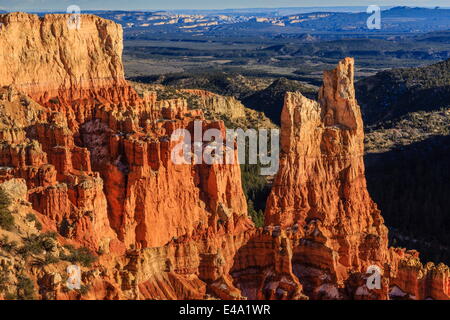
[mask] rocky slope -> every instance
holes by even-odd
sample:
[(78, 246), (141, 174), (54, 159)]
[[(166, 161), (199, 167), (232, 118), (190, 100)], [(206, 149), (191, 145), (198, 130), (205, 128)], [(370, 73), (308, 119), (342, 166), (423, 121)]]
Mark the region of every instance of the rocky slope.
[[(417, 259), (417, 254), (388, 248), (387, 231), (379, 211), (367, 192), (363, 161), (364, 145), (363, 124), (359, 106), (356, 101), (353, 81), (354, 75), (354, 61), (348, 58), (339, 63), (337, 69), (324, 72), (324, 84), (319, 93), (319, 102), (310, 100), (298, 93), (287, 94), (281, 118), (282, 124), (280, 169), (268, 200), (266, 212), (266, 223), (293, 231), (298, 239), (293, 249), (293, 270), (304, 286), (306, 293), (313, 298), (377, 298), (382, 299), (395, 296), (399, 288), (406, 298), (408, 294), (420, 299), (431, 297), (448, 298), (448, 269), (445, 265), (423, 267)], [(367, 268), (374, 264), (384, 271), (384, 287), (378, 292), (369, 292), (361, 283)], [(414, 270), (421, 277), (415, 277), (418, 286), (413, 291), (405, 276)]]
[(179, 89), (200, 89), (209, 91), (220, 95), (229, 96), (233, 96), (241, 101), (245, 98), (255, 93), (268, 87), (273, 81), (273, 79), (269, 79), (250, 77), (244, 76), (238, 73), (231, 73), (212, 71), (214, 72), (189, 74), (187, 73), (168, 75), (165, 74), (157, 76), (141, 77), (131, 78), (140, 82), (158, 84)]
[(289, 80), (285, 78), (281, 78), (276, 80), (266, 88), (255, 93), (243, 99), (243, 103), (248, 107), (262, 112), (279, 126), (280, 122), (280, 116), (284, 101), (284, 97), (287, 92), (300, 92), (304, 95), (310, 98), (317, 97), (316, 88), (294, 80)]
[(356, 83), (356, 87), (361, 104), (366, 124), (371, 125), (376, 125), (377, 123), (395, 120), (412, 112), (425, 111), (429, 112), (438, 110), (449, 106), (450, 96), (450, 59), (431, 65), (415, 68), (410, 68), (394, 69), (380, 72), (373, 76), (361, 80)]
[(388, 226), (397, 230), (390, 233), (391, 243), (419, 250), (426, 259), (436, 262), (450, 263), (450, 237), (447, 231), (450, 226), (447, 209), (450, 205), (448, 194), (450, 179), (449, 163), (450, 155), (448, 144), (450, 137), (450, 59), (439, 63), (418, 68), (397, 69), (381, 72), (374, 76), (361, 80), (356, 83), (358, 101), (360, 102), (366, 126), (366, 173), (369, 191), (381, 210)]
[(221, 95), (213, 92), (201, 89), (177, 89), (173, 87), (156, 84), (148, 84), (136, 82), (130, 82), (134, 89), (141, 95), (148, 91), (156, 92), (158, 99), (162, 100), (179, 99), (183, 99), (187, 100), (190, 108), (202, 110), (206, 119), (212, 120), (217, 119), (223, 120), (228, 128), (242, 128), (246, 129), (251, 128), (275, 128), (276, 126), (262, 113), (246, 107), (237, 99), (232, 96)]
[[(94, 16), (81, 16), (81, 30), (69, 30), (66, 15), (37, 16), (15, 13), (1, 16), (0, 53), (3, 68), (0, 98), (1, 117), (0, 190), (7, 195), (1, 206), (2, 215), (14, 218), (0, 228), (1, 259), (0, 298), (77, 299), (307, 299), (389, 298), (448, 299), (449, 271), (446, 266), (421, 265), (415, 252), (387, 248), (387, 231), (379, 212), (365, 189), (362, 122), (353, 87), (353, 60), (343, 60), (335, 71), (326, 72), (319, 103), (309, 100), (298, 93), (287, 95), (282, 116), (282, 151), (281, 167), (267, 207), (265, 229), (256, 229), (248, 216), (239, 165), (174, 164), (169, 157), (176, 142), (169, 138), (176, 129), (193, 130), (195, 120), (203, 120), (203, 128), (215, 128), (224, 134), (225, 127), (223, 121), (205, 120), (202, 111), (191, 109), (185, 99), (158, 100), (156, 92), (143, 92), (142, 98), (124, 81), (121, 59), (121, 27)], [(384, 272), (382, 289), (371, 291), (365, 286), (366, 266), (377, 264)], [(82, 288), (70, 291), (65, 284), (69, 264), (81, 265)]]

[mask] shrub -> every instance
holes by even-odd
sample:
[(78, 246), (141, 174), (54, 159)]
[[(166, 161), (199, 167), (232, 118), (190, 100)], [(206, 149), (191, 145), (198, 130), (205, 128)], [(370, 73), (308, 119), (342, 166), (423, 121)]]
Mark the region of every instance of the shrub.
[(55, 244), (50, 240), (56, 238), (56, 232), (47, 232), (40, 235), (31, 235), (24, 239), (24, 245), (17, 251), (24, 257), (30, 254), (41, 254), (44, 250), (47, 251), (51, 250)]
[(260, 165), (241, 165), (242, 182), (243, 190), (245, 195), (247, 199), (248, 211), (249, 216), (251, 217), (256, 227), (264, 227), (264, 214), (265, 206), (270, 190), (266, 177), (260, 175)]
[(17, 300), (18, 298), (17, 294), (9, 292), (5, 294), (5, 299), (8, 300)]
[(24, 275), (20, 275), (18, 278), (17, 291), (17, 298), (20, 300), (34, 300), (35, 298), (35, 290), (33, 281), (29, 278)]
[(9, 280), (9, 277), (5, 274), (4, 270), (1, 270), (0, 279), (0, 292), (5, 292), (7, 290), (8, 286), (7, 284)]
[(44, 233), (41, 235), (41, 237), (55, 239), (57, 238), (57, 233), (53, 231), (49, 231)]
[(264, 227), (265, 218), (264, 213), (262, 210), (255, 210), (252, 200), (248, 200), (248, 212), (250, 216), (256, 227)]
[(59, 104), (60, 102), (58, 98), (56, 97), (54, 98), (49, 99), (49, 102), (53, 104)]
[(62, 222), (60, 224), (58, 230), (62, 236), (67, 237), (69, 236), (70, 224), (66, 218), (64, 218)]
[(60, 260), (60, 258), (48, 253), (47, 253), (44, 258), (38, 258), (33, 261), (33, 265), (36, 266), (42, 267), (51, 264), (58, 263)]
[(39, 231), (42, 230), (42, 224), (40, 223), (35, 215), (36, 214), (30, 213), (28, 215), (27, 213), (26, 219), (27, 221), (32, 222), (34, 221), (35, 222), (35, 226)]
[(23, 239), (24, 241), (24, 245), (18, 250), (19, 254), (20, 254), (25, 257), (29, 255), (30, 254), (41, 254), (44, 250), (44, 249), (41, 243), (41, 239), (40, 236), (36, 235), (31, 235), (28, 237)]
[(17, 244), (15, 241), (9, 242), (9, 240), (7, 236), (3, 236), (0, 240), (0, 248), (1, 248), (7, 252), (11, 252), (16, 249), (17, 245)]
[(78, 291), (81, 295), (85, 295), (90, 291), (91, 287), (88, 285), (81, 285), (79, 290)]
[(9, 198), (6, 193), (2, 190), (0, 188), (0, 228), (4, 229), (5, 230), (10, 231), (13, 229), (14, 225), (14, 217), (13, 217), (11, 212), (8, 208), (11, 202)]
[(59, 257), (63, 260), (68, 261), (72, 263), (79, 263), (83, 266), (86, 267), (90, 267), (96, 260), (97, 262), (97, 257), (88, 249), (84, 247), (80, 248), (77, 248), (77, 249), (70, 245), (65, 246), (65, 248), (71, 253), (67, 254), (69, 255), (63, 254)]

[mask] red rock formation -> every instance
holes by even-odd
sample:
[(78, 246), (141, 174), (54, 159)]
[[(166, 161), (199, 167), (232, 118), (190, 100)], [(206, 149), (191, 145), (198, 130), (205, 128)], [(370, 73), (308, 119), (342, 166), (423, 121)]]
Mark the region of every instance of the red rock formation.
[[(14, 106), (5, 109), (5, 119), (20, 119), (21, 127), (17, 133), (12, 129), (16, 121), (7, 124), (2, 133), (9, 140), (0, 153), (1, 164), (9, 168), (1, 178), (5, 180), (18, 176), (27, 179), (30, 201), (34, 209), (50, 219), (60, 234), (75, 244), (104, 252), (99, 264), (113, 269), (119, 261), (125, 261), (122, 269), (114, 269), (98, 283), (92, 285), (99, 290), (93, 297), (140, 298), (139, 288), (131, 285), (133, 273), (142, 274), (141, 270), (134, 270), (126, 260), (133, 260), (134, 254), (123, 255), (125, 247), (136, 248), (160, 247), (183, 238), (178, 248), (189, 251), (188, 261), (200, 261), (202, 256), (217, 255), (220, 239), (228, 235), (241, 234), (253, 226), (248, 217), (246, 203), (242, 190), (239, 165), (176, 165), (171, 161), (170, 154), (175, 142), (170, 142), (170, 134), (177, 129), (193, 130), (193, 121), (204, 119), (200, 110), (188, 110), (185, 100), (157, 101), (151, 93), (139, 99), (123, 78), (121, 30), (117, 24), (92, 16), (82, 16), (82, 30), (69, 30), (66, 24), (68, 16), (62, 15), (39, 17), (25, 14), (10, 14), (0, 16), (3, 25), (1, 54), (5, 66), (1, 85), (13, 85), (40, 103), (44, 109), (29, 98), (33, 116), (14, 114), (22, 102), (9, 94), (5, 98)], [(221, 267), (219, 271), (209, 271), (210, 265), (192, 265), (189, 277), (206, 288), (208, 283), (226, 283), (229, 290), (220, 287), (211, 290), (223, 298), (240, 297), (239, 291), (233, 287), (231, 278)], [(151, 292), (149, 282), (156, 277), (164, 279), (163, 284), (170, 285), (170, 281), (182, 281), (183, 270), (165, 276), (164, 269), (149, 275), (138, 287)], [(167, 298), (191, 298), (187, 289), (179, 292), (166, 290)], [(225, 127), (222, 122), (204, 121), (203, 126), (218, 128), (224, 134)], [(19, 53), (26, 49), (33, 53), (25, 58)], [(232, 236), (228, 236), (229, 245), (235, 250)], [(50, 71), (51, 61), (58, 69)], [(206, 239), (213, 245), (199, 244)], [(117, 290), (117, 280), (121, 287), (130, 289)], [(51, 296), (67, 297), (57, 292)], [(199, 291), (194, 297), (204, 297)], [(49, 78), (49, 73), (57, 76)]]
[(70, 127), (82, 122), (92, 116), (92, 107), (99, 104), (120, 103), (128, 103), (139, 100), (138, 96), (125, 80), (121, 58), (123, 49), (122, 32), (121, 26), (112, 22), (90, 15), (80, 15), (80, 28), (70, 28), (70, 15), (47, 15), (43, 17), (22, 13), (14, 13), (0, 16), (1, 29), (0, 86), (12, 85), (26, 93), (37, 102), (54, 110), (65, 113)]
[(195, 100), (199, 108), (201, 108), (209, 119), (224, 118), (233, 124), (234, 127), (239, 127), (244, 129), (248, 127), (250, 122), (254, 128), (271, 129), (276, 127), (263, 113), (247, 108), (238, 100), (231, 96), (222, 96), (208, 91), (195, 89), (182, 89), (178, 91)]
[[(248, 218), (239, 165), (189, 163), (178, 166), (171, 161), (171, 151), (178, 141), (171, 141), (171, 134), (178, 129), (185, 129), (193, 133), (195, 121), (202, 120), (202, 129), (214, 128), (225, 134), (222, 121), (205, 121), (201, 110), (190, 110), (186, 100), (156, 101), (156, 93), (145, 93), (141, 99), (125, 80), (121, 59), (122, 33), (120, 26), (91, 15), (82, 15), (80, 31), (67, 28), (68, 15), (48, 15), (43, 18), (33, 15), (15, 13), (0, 16), (0, 86), (9, 86), (0, 89), (0, 137), (0, 182), (24, 179), (28, 190), (27, 198), (46, 230), (57, 230), (59, 243), (87, 247), (100, 256), (91, 268), (83, 268), (83, 282), (93, 289), (87, 294), (65, 291), (62, 281), (65, 265), (60, 263), (41, 269), (29, 266), (28, 271), (39, 286), (40, 298), (48, 299), (202, 299), (211, 297), (225, 299), (286, 299), (325, 298), (384, 299), (390, 297), (447, 299), (449, 292), (449, 272), (446, 266), (421, 265), (415, 253), (387, 248), (387, 231), (379, 212), (368, 194), (364, 177), (362, 120), (353, 90), (353, 60), (345, 59), (335, 71), (326, 72), (319, 103), (309, 100), (297, 93), (287, 94), (282, 116), (282, 152), (280, 169), (267, 205), (266, 228), (257, 230)], [(365, 286), (366, 268), (377, 264), (384, 272), (383, 288), (370, 291)], [(213, 104), (220, 100), (219, 110), (226, 105), (219, 96), (199, 91), (189, 91)]]
[[(324, 84), (320, 91), (318, 103), (306, 98), (299, 93), (287, 93), (282, 114), (280, 170), (276, 177), (267, 204), (265, 223), (293, 231), (293, 270), (304, 286), (306, 292), (311, 298), (320, 299), (354, 298), (366, 291), (364, 280), (357, 285), (352, 283), (358, 276), (363, 279), (368, 267), (374, 265), (393, 273), (386, 276), (386, 280), (391, 280), (391, 287), (405, 277), (418, 278), (415, 285), (406, 290), (405, 283), (399, 287), (416, 297), (448, 298), (448, 268), (441, 267), (430, 272), (440, 274), (433, 277), (433, 284), (428, 284), (426, 272), (419, 277), (423, 270), (418, 260), (414, 259), (417, 271), (405, 271), (404, 261), (412, 259), (408, 253), (403, 258), (393, 250), (388, 250), (387, 230), (377, 207), (368, 194), (364, 172), (363, 151), (363, 125), (359, 107), (356, 101), (353, 83), (354, 71), (354, 59), (347, 58), (339, 63), (337, 69), (324, 72)], [(387, 287), (382, 291), (366, 293), (372, 297), (384, 299), (388, 297)], [(418, 292), (427, 291), (425, 295)]]
[(299, 267), (304, 264), (317, 261), (316, 268), (322, 270), (327, 269), (331, 270), (330, 276), (335, 283), (342, 284), (350, 271), (362, 272), (371, 264), (379, 264), (384, 261), (387, 250), (387, 231), (379, 212), (368, 194), (364, 174), (363, 151), (363, 127), (359, 108), (356, 102), (353, 87), (353, 60), (347, 59), (340, 63), (337, 69), (331, 72), (325, 72), (324, 85), (320, 92), (319, 103), (308, 99), (297, 93), (287, 94), (281, 118), (282, 123), (281, 140), (282, 155), (280, 161), (280, 170), (275, 180), (266, 211), (266, 220), (268, 224), (277, 225), (283, 228), (294, 227), (298, 229), (303, 242), (295, 249), (295, 264)]

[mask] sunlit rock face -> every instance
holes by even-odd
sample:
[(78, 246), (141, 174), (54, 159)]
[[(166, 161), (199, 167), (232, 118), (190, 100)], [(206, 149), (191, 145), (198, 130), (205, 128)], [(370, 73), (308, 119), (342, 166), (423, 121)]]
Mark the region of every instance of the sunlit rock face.
[[(360, 112), (354, 96), (352, 59), (344, 59), (334, 71), (325, 72), (324, 83), (318, 103), (307, 99), (298, 93), (287, 94), (282, 116), (281, 165), (268, 201), (265, 228), (258, 230), (248, 218), (239, 164), (173, 164), (170, 153), (176, 143), (169, 138), (176, 129), (193, 130), (195, 121), (202, 121), (203, 129), (214, 128), (225, 134), (223, 121), (204, 120), (202, 110), (192, 110), (186, 101), (181, 99), (158, 101), (156, 92), (146, 92), (140, 97), (125, 80), (122, 62), (122, 30), (118, 24), (90, 15), (81, 15), (80, 29), (68, 27), (69, 15), (47, 15), (43, 17), (21, 13), (0, 15), (0, 179), (0, 187), (12, 195), (19, 194), (13, 203), (19, 224), (16, 234), (9, 232), (8, 236), (17, 238), (52, 231), (57, 233), (49, 253), (68, 254), (64, 245), (88, 248), (97, 259), (91, 266), (82, 266), (82, 284), (90, 288), (89, 292), (67, 291), (63, 282), (69, 262), (60, 259), (49, 264), (39, 263), (45, 256), (22, 258), (12, 253), (2, 252), (12, 264), (25, 266), (24, 271), (34, 282), (38, 298), (49, 299), (329, 299), (444, 298), (448, 297), (448, 268), (444, 266), (421, 265), (415, 252), (387, 248), (387, 231), (379, 212), (367, 192), (363, 164), (363, 130)], [(208, 108), (231, 117), (242, 117), (240, 106), (227, 110), (235, 101), (201, 91), (189, 91), (204, 98)], [(377, 265), (384, 271), (382, 289), (370, 290), (365, 286), (366, 270), (369, 265)], [(30, 212), (37, 216), (41, 229), (26, 219)]]
[[(293, 270), (304, 286), (305, 293), (315, 299), (374, 298), (388, 299), (388, 281), (376, 292), (370, 292), (364, 288), (367, 269), (372, 265), (393, 273), (384, 275), (386, 282), (389, 277), (404, 277), (403, 262), (398, 264), (398, 259), (412, 259), (411, 255), (398, 250), (388, 249), (387, 230), (380, 212), (367, 191), (363, 160), (364, 148), (364, 136), (362, 119), (359, 107), (355, 98), (354, 83), (354, 61), (350, 57), (340, 61), (336, 69), (324, 72), (324, 81), (317, 101), (310, 100), (298, 93), (288, 93), (285, 98), (285, 103), (281, 117), (281, 141), (282, 153), (280, 161), (280, 168), (267, 203), (266, 216), (266, 224), (291, 231), (293, 235)], [(426, 298), (427, 292), (416, 293), (427, 281), (420, 279), (412, 296)], [(442, 297), (448, 295), (448, 281), (444, 280), (441, 294), (434, 292), (433, 297)]]
[[(228, 274), (236, 249), (234, 235), (249, 238), (254, 227), (247, 215), (247, 206), (242, 187), (239, 164), (198, 164), (175, 165), (170, 158), (175, 142), (170, 141), (171, 134), (177, 129), (193, 130), (194, 121), (203, 121), (204, 129), (215, 128), (225, 135), (225, 125), (220, 121), (204, 121), (202, 111), (189, 109), (186, 100), (157, 101), (155, 93), (147, 92), (141, 97), (125, 82), (122, 61), (122, 30), (118, 24), (93, 16), (81, 16), (80, 29), (68, 28), (68, 15), (48, 15), (43, 18), (33, 15), (14, 13), (0, 16), (2, 24), (0, 55), (2, 60), (0, 97), (2, 122), (0, 132), (4, 142), (0, 148), (1, 182), (16, 178), (25, 178), (30, 205), (45, 223), (45, 227), (57, 231), (60, 242), (89, 248), (93, 253), (100, 253), (97, 267), (104, 271), (91, 284), (94, 289), (91, 298), (156, 298), (163, 289), (166, 298), (205, 298), (207, 288), (221, 298), (242, 298)], [(164, 253), (162, 263), (151, 269), (152, 262), (135, 270), (130, 264), (147, 256), (146, 249)], [(32, 274), (38, 284), (48, 275)], [(183, 282), (196, 284), (193, 294)], [(60, 292), (52, 297), (68, 297)], [(159, 290), (150, 290), (155, 285)], [(222, 250), (227, 253), (223, 259)]]
[(121, 56), (123, 47), (122, 30), (120, 26), (111, 21), (105, 20), (92, 15), (82, 15), (77, 28), (71, 27), (70, 21), (70, 15), (46, 15), (42, 18), (37, 16), (23, 13), (14, 13), (1, 16), (1, 56), (0, 85), (13, 85), (27, 93), (39, 103), (46, 103), (54, 97), (66, 102), (88, 98), (100, 97), (117, 101), (127, 98), (121, 90), (130, 86), (125, 82)]

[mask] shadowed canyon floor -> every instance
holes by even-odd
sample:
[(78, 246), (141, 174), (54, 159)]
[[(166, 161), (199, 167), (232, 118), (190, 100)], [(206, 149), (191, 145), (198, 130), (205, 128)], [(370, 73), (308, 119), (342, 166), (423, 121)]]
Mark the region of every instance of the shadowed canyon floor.
[[(202, 109), (194, 109), (183, 99), (158, 100), (156, 92), (144, 91), (138, 94), (124, 78), (122, 59), (122, 30), (119, 25), (92, 15), (82, 15), (80, 29), (68, 29), (68, 15), (47, 15), (43, 17), (20, 13), (0, 15), (0, 168), (1, 214), (13, 216), (0, 228), (0, 299), (390, 299), (449, 299), (449, 273), (447, 265), (421, 264), (417, 252), (387, 247), (387, 230), (380, 212), (367, 191), (363, 163), (364, 137), (361, 113), (354, 94), (354, 60), (347, 57), (334, 70), (325, 72), (318, 103), (298, 93), (287, 93), (281, 117), (281, 150), (280, 167), (267, 203), (265, 228), (256, 228), (248, 215), (239, 165), (173, 164), (170, 155), (175, 143), (169, 138), (176, 129), (193, 130), (194, 121), (203, 120), (204, 129), (214, 128), (225, 134), (225, 123), (219, 120), (206, 120)], [(188, 91), (205, 99), (215, 113), (227, 113), (230, 118), (245, 117), (250, 111), (242, 109), (227, 110), (230, 101), (203, 91)], [(82, 287), (77, 290), (67, 290), (67, 268), (71, 263), (82, 266)], [(381, 288), (372, 290), (366, 287), (367, 268), (373, 265), (383, 270)]]

